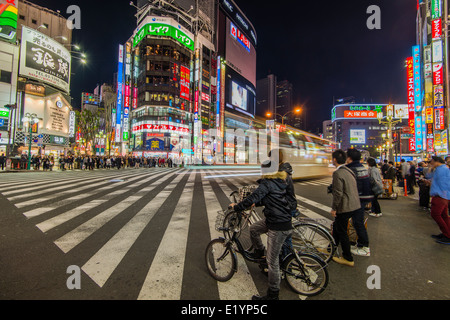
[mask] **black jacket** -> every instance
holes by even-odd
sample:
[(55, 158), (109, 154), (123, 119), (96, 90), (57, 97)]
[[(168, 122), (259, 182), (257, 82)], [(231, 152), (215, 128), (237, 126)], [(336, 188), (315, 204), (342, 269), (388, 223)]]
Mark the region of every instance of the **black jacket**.
[(263, 206), (265, 207), (263, 211), (266, 219), (266, 225), (270, 230), (283, 231), (292, 230), (292, 216), (290, 206), (287, 197), (287, 192), (288, 184), (286, 183), (287, 173), (283, 171), (282, 171), (270, 176), (264, 176), (262, 179), (258, 180), (259, 187), (249, 196), (233, 208), (238, 212), (246, 210), (254, 204), (258, 206)]
[(356, 177), (359, 196), (361, 203), (366, 203), (372, 201), (374, 197), (372, 191), (372, 187), (371, 185), (369, 172), (367, 168), (362, 164), (358, 161), (354, 161), (346, 166), (354, 172)]

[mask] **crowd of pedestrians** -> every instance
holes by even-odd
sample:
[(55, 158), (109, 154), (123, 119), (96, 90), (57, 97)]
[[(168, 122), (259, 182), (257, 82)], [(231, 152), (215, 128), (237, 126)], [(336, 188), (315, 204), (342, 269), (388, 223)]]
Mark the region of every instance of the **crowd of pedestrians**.
[[(439, 244), (450, 244), (450, 209), (449, 205), (450, 197), (450, 156), (445, 159), (434, 155), (430, 161), (423, 161), (419, 162), (402, 160), (396, 167), (392, 161), (385, 161), (378, 165), (373, 157), (367, 160), (368, 168), (361, 163), (361, 153), (355, 149), (350, 149), (346, 152), (339, 149), (332, 154), (333, 162), (337, 169), (333, 174), (333, 183), (329, 190), (333, 195), (332, 209), (331, 213), (335, 219), (333, 226), (333, 235), (337, 243), (342, 249), (342, 256), (332, 258), (338, 263), (350, 266), (354, 265), (353, 255), (370, 256), (369, 240), (367, 230), (364, 224), (364, 212), (369, 210), (369, 215), (376, 217), (382, 217), (381, 207), (378, 201), (378, 197), (385, 192), (383, 180), (391, 180), (392, 186), (396, 186), (406, 190), (409, 195), (415, 195), (415, 188), (419, 188), (419, 205), (430, 213), (440, 230), (440, 233), (432, 236)], [(352, 246), (349, 240), (347, 226), (351, 218), (358, 238), (356, 245)]]
[[(116, 156), (66, 156), (62, 155), (56, 159), (54, 156), (40, 155), (42, 156), (33, 155), (31, 158), (31, 168), (34, 170), (52, 171), (58, 169), (62, 171), (71, 170), (83, 170), (108, 169), (139, 168), (162, 167), (167, 167), (171, 168), (177, 166), (171, 158), (155, 157)], [(28, 166), (28, 157), (24, 153), (20, 158), (15, 168), (21, 170), (26, 170)], [(0, 158), (0, 164), (1, 170), (5, 170), (6, 166), (6, 158), (3, 154)]]

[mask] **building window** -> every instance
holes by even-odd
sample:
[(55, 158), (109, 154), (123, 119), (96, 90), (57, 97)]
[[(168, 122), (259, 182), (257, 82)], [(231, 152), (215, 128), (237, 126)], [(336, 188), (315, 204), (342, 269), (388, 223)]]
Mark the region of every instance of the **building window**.
[(33, 19), (32, 18), (32, 23), (35, 24), (37, 24), (37, 20)]
[(0, 82), (5, 83), (11, 84), (12, 77), (12, 73), (7, 71), (1, 70), (0, 71)]
[(25, 20), (25, 16), (23, 15), (19, 15), (19, 19), (21, 20)]
[(43, 24), (47, 30), (48, 28), (49, 30), (49, 25), (45, 23)]

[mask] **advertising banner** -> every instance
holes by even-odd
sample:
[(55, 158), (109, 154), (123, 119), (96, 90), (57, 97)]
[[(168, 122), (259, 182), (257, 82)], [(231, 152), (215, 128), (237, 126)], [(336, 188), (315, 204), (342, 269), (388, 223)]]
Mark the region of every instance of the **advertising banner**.
[(434, 87), (434, 106), (436, 107), (440, 107), (444, 106), (444, 90), (442, 85), (439, 85)]
[(351, 144), (366, 144), (366, 130), (350, 130), (350, 140)]
[(431, 0), (431, 11), (432, 19), (437, 19), (441, 17), (442, 15), (442, 13), (441, 0)]
[(190, 98), (190, 82), (191, 84), (190, 77), (190, 69), (186, 67), (182, 66), (180, 66), (180, 97), (184, 99), (189, 100)]
[(434, 109), (435, 113), (435, 130), (444, 130), (445, 128), (445, 122), (444, 120), (445, 116), (445, 112), (444, 107), (439, 107)]
[[(413, 61), (413, 57), (411, 57), (406, 60), (407, 64), (407, 87), (408, 95), (407, 93), (408, 105), (408, 113), (410, 133), (415, 135), (415, 106), (414, 83), (414, 74)], [(409, 151), (415, 151), (415, 139), (411, 138), (409, 141)]]
[(20, 75), (25, 77), (44, 82), (69, 94), (70, 88), (71, 60), (70, 52), (61, 44), (49, 37), (33, 29), (28, 28), (24, 26), (22, 30), (22, 39), (20, 65)]
[(442, 85), (443, 83), (443, 64), (441, 63), (434, 63), (433, 66), (433, 84), (436, 85)]
[(17, 26), (18, 16), (18, 0), (0, 0), (0, 40), (9, 42), (14, 43), (16, 42)]
[(432, 42), (432, 57), (433, 63), (443, 62), (443, 44), (442, 40), (437, 40)]
[(413, 49), (413, 57), (414, 79), (414, 99), (415, 111), (417, 112), (421, 112), (422, 110), (422, 92), (421, 65), (421, 61), (420, 46), (414, 46)]
[(433, 124), (433, 108), (426, 108), (426, 124)]
[(117, 98), (116, 121), (116, 134), (115, 139), (116, 143), (121, 141), (122, 114), (123, 94), (123, 71), (124, 51), (124, 47), (123, 45), (119, 45), (119, 49), (118, 70), (118, 75), (117, 79), (118, 83), (117, 90)]
[(438, 39), (440, 39), (442, 35), (442, 21), (441, 19), (437, 19), (432, 21), (432, 38), (433, 40)]
[(423, 137), (422, 116), (420, 115), (418, 116), (416, 116), (415, 123), (415, 137), (416, 151), (424, 150), (422, 149), (424, 148), (423, 141)]
[(195, 46), (194, 40), (194, 35), (189, 32), (174, 20), (170, 18), (162, 17), (158, 17), (147, 17), (141, 26), (136, 34), (133, 39), (133, 47), (135, 47), (148, 35), (169, 37), (174, 39), (184, 46), (193, 51)]

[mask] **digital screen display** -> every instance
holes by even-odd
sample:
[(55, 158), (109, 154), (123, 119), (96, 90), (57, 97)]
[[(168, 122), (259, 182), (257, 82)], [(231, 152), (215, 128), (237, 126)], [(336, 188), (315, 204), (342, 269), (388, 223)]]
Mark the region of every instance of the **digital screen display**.
[(237, 107), (246, 111), (248, 111), (247, 100), (248, 95), (248, 91), (244, 88), (240, 86), (236, 83), (232, 81), (232, 105)]

